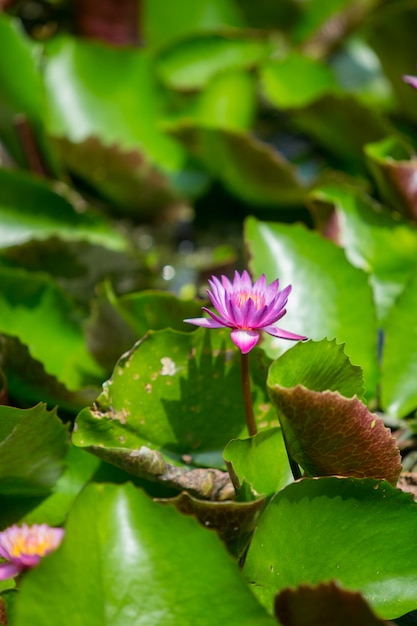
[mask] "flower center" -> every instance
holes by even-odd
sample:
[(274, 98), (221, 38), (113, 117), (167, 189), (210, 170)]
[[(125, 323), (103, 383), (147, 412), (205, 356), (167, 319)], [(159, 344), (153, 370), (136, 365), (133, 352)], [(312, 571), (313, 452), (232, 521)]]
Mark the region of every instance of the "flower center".
[(244, 291), (241, 291), (233, 294), (233, 299), (235, 303), (239, 308), (243, 308), (249, 300), (252, 300), (255, 306), (255, 309), (258, 310), (265, 306), (265, 299), (264, 295), (260, 293)]
[(29, 537), (21, 536), (16, 539), (11, 550), (11, 556), (15, 558), (19, 557), (22, 555), (35, 555), (44, 556), (53, 547), (50, 539), (46, 536)]

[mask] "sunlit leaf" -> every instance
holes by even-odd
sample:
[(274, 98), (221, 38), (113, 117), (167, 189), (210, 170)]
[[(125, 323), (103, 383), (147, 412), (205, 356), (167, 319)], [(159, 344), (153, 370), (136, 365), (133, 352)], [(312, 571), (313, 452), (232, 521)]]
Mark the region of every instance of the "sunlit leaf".
[(384, 410), (395, 415), (402, 417), (417, 408), (417, 391), (415, 382), (417, 374), (417, 332), (415, 322), (415, 313), (417, 305), (417, 272), (414, 271), (408, 283), (392, 309), (386, 323), (383, 353), (381, 383), (381, 399)]
[[(255, 277), (265, 273), (269, 282), (279, 277), (282, 286), (292, 284), (292, 291), (289, 297), (287, 312), (281, 323), (283, 328), (316, 340), (326, 337), (346, 344), (346, 352), (353, 364), (362, 366), (368, 399), (374, 396), (378, 376), (377, 361), (377, 336), (376, 319), (372, 293), (365, 273), (349, 264), (342, 250), (330, 242), (298, 225), (293, 226), (264, 222), (249, 217), (246, 223), (245, 238), (250, 254), (250, 266)], [(265, 343), (268, 354), (276, 356), (285, 349), (292, 347), (289, 341), (267, 339)]]
[(25, 173), (0, 169), (0, 219), (1, 223), (0, 240), (0, 247), (4, 248), (34, 240), (44, 240), (55, 236), (67, 241), (77, 241), (84, 240), (96, 245), (101, 245), (117, 251), (126, 250), (128, 246), (127, 241), (105, 218), (91, 208), (84, 205), (81, 210), (77, 209), (63, 196), (55, 192), (49, 185), (34, 178)]
[(151, 46), (162, 46), (172, 41), (176, 41), (190, 34), (209, 32), (226, 27), (238, 27), (243, 26), (243, 20), (232, 0), (201, 0), (197, 3), (193, 0), (178, 0), (175, 5), (162, 0), (153, 0), (145, 5), (143, 29), (147, 40)]
[(198, 97), (196, 104), (195, 121), (202, 126), (234, 130), (250, 128), (254, 121), (257, 106), (256, 93), (257, 86), (255, 77), (246, 71), (239, 69), (228, 70), (215, 75)]
[(14, 626), (54, 626), (58, 623), (63, 626), (101, 626), (106, 622), (116, 626), (153, 626), (162, 620), (168, 626), (199, 624), (203, 626), (224, 623), (233, 626), (271, 626), (275, 623), (258, 603), (244, 581), (234, 560), (229, 556), (216, 535), (202, 528), (194, 519), (180, 515), (173, 507), (167, 507), (156, 503), (129, 484), (119, 486), (107, 484), (88, 486), (77, 500), (69, 516), (65, 537), (60, 549), (43, 560), (41, 564), (26, 575), (16, 602)]
[(47, 373), (53, 375), (70, 390), (76, 390), (88, 385), (97, 384), (102, 375), (102, 371), (87, 350), (75, 305), (56, 285), (51, 279), (44, 275), (31, 273), (21, 270), (2, 267), (0, 271), (2, 289), (0, 293), (0, 333), (17, 337), (22, 343), (27, 345), (31, 356), (42, 363)]
[(317, 188), (309, 197), (310, 205), (316, 216), (323, 234), (344, 248), (347, 257), (352, 264), (370, 274), (375, 299), (380, 320), (383, 321), (395, 300), (404, 287), (416, 263), (417, 245), (417, 229), (410, 223), (394, 215), (355, 187), (331, 184)]
[(24, 521), (28, 524), (36, 524), (46, 523), (52, 526), (58, 526), (64, 524), (68, 514), (77, 496), (90, 480), (100, 465), (99, 459), (81, 449), (71, 446), (64, 460), (65, 464), (65, 469), (53, 486), (51, 494), (24, 516)]
[(317, 585), (325, 581), (337, 580), (345, 589), (361, 592), (378, 615), (387, 619), (397, 617), (417, 608), (415, 589), (417, 583), (416, 564), (417, 522), (416, 505), (409, 494), (405, 494), (386, 483), (369, 479), (334, 478), (306, 479), (288, 486), (272, 499), (258, 524), (245, 561), (245, 572), (257, 597), (271, 612), (275, 595), (287, 587), (296, 587), (301, 584)]
[[(38, 138), (42, 137), (42, 129), (45, 104), (40, 74), (36, 65), (36, 54), (38, 46), (25, 35), (18, 22), (3, 12), (0, 15), (0, 39), (2, 47), (2, 53), (0, 57), (0, 104), (1, 108), (0, 125), (2, 139), (15, 157), (24, 165), (26, 156), (22, 153), (22, 148), (18, 143), (16, 130), (12, 127), (16, 115), (23, 114), (29, 119)], [(18, 68), (18, 71), (11, 71), (11, 67)]]
[(161, 79), (172, 88), (186, 90), (203, 88), (214, 75), (220, 71), (242, 68), (248, 68), (252, 67), (268, 55), (270, 44), (261, 37), (253, 38), (239, 36), (234, 33), (229, 36), (212, 34), (201, 37), (188, 39), (177, 44), (173, 47), (164, 50), (157, 59), (156, 70)]
[(276, 428), (263, 431), (248, 439), (240, 439), (232, 440), (227, 446), (223, 454), (236, 488), (239, 489), (244, 482), (248, 483), (254, 492), (270, 496), (292, 482), (292, 475), (288, 460), (281, 428)]
[(64, 467), (64, 457), (67, 451), (68, 432), (54, 411), (49, 412), (44, 404), (40, 404), (30, 409), (21, 409), (4, 406), (0, 406), (0, 495), (14, 495), (33, 496), (44, 495), (50, 491), (61, 474)]
[(48, 128), (52, 135), (66, 138), (76, 144), (94, 136), (108, 146), (116, 145), (125, 150), (142, 149), (152, 163), (156, 163), (163, 169), (174, 171), (182, 166), (184, 154), (182, 148), (172, 138), (165, 135), (158, 129), (158, 119), (161, 103), (147, 52), (138, 49), (110, 47), (100, 43), (62, 36), (51, 41), (47, 47), (45, 65), (45, 84), (48, 100)]
[[(229, 440), (246, 432), (241, 386), (239, 354), (224, 330), (208, 331), (200, 329), (192, 333), (183, 333), (168, 329), (149, 332), (131, 351), (123, 356), (116, 365), (112, 377), (105, 385), (93, 408), (83, 410), (77, 418), (73, 440), (76, 445), (92, 448), (96, 454), (132, 473), (151, 477), (158, 474), (152, 464), (160, 466), (159, 474), (167, 474), (164, 458), (173, 464), (200, 465), (223, 468), (222, 451)], [(266, 427), (275, 418), (266, 394), (265, 383), (269, 361), (263, 358), (263, 351), (254, 351), (252, 362), (253, 398), (256, 418)], [(164, 457), (158, 457), (156, 451), (160, 451)]]
[(328, 66), (298, 53), (293, 53), (281, 59), (273, 59), (263, 63), (260, 69), (260, 78), (264, 94), (270, 102), (280, 109), (303, 107), (316, 100), (327, 92), (337, 90), (337, 83), (331, 70)]

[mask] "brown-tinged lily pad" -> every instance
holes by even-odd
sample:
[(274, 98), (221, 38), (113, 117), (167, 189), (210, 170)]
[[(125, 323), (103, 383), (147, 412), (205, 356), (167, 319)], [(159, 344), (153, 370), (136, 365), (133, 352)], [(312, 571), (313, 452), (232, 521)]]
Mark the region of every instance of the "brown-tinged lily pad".
[(374, 414), (356, 397), (348, 399), (341, 396), (339, 392), (317, 392), (299, 385), (288, 390), (276, 385), (269, 388), (270, 396), (276, 407), (284, 432), (290, 454), (304, 469), (310, 476), (327, 476), (334, 475), (385, 479), (395, 486), (401, 471), (401, 458), (396, 442), (389, 429), (385, 427), (381, 418)]
[(159, 499), (158, 501), (175, 506), (181, 513), (188, 515), (194, 515), (204, 527), (216, 530), (231, 552), (236, 556), (241, 555), (251, 536), (261, 513), (265, 505), (265, 498), (261, 497), (249, 502), (238, 502), (233, 500), (219, 501), (211, 501), (193, 497), (187, 492), (183, 492), (176, 497), (169, 499)]
[(381, 418), (370, 412), (357, 395), (362, 393), (362, 382), (360, 368), (353, 366), (343, 351), (343, 346), (324, 340), (320, 342), (309, 342), (297, 345), (278, 359), (270, 368), (267, 385), (270, 397), (275, 407), (282, 426), (286, 443), (291, 455), (310, 476), (326, 476), (335, 475), (386, 479), (395, 486), (401, 470), (400, 451), (389, 429), (385, 427)]
[(287, 588), (281, 591), (275, 598), (275, 613), (282, 626), (350, 626), (354, 624), (358, 626), (387, 626), (391, 623), (377, 617), (364, 598), (359, 592), (348, 591), (334, 581), (327, 583), (323, 583), (317, 586), (307, 585), (301, 585), (296, 588)]
[(171, 186), (167, 177), (151, 163), (145, 154), (139, 148), (131, 149), (124, 149), (117, 144), (107, 145), (98, 137), (90, 137), (78, 142), (73, 141), (64, 137), (55, 137), (53, 141), (63, 162), (71, 174), (84, 181), (102, 198), (110, 202), (114, 212), (136, 216), (148, 216), (168, 206), (178, 198)]

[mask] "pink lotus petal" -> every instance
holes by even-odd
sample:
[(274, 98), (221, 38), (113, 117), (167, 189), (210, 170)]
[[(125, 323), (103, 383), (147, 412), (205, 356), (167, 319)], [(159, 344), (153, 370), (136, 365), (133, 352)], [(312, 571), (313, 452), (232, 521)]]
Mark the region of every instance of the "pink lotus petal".
[(274, 326), (268, 326), (263, 328), (263, 331), (275, 337), (284, 339), (295, 340), (306, 340), (307, 337), (286, 331), (282, 329), (277, 328)]
[(0, 580), (6, 580), (15, 576), (21, 572), (22, 568), (17, 565), (18, 564), (12, 563), (0, 563)]
[(216, 321), (215, 319), (211, 318), (206, 318), (200, 317), (202, 318), (196, 318), (184, 319), (183, 321), (194, 325), (211, 329), (221, 328), (224, 327), (224, 324)]
[(417, 77), (408, 75), (404, 75), (403, 78), (404, 82), (411, 85), (413, 87), (417, 89)]
[(244, 354), (248, 353), (259, 341), (260, 333), (256, 331), (252, 330), (243, 330), (233, 329), (231, 332), (231, 339), (240, 350)]

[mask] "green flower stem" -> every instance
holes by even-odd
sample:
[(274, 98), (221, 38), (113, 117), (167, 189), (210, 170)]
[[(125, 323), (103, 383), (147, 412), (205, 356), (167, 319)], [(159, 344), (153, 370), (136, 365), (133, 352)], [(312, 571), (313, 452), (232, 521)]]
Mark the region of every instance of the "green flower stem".
[(257, 430), (254, 416), (252, 400), (250, 384), (249, 369), (249, 354), (245, 354), (241, 353), (241, 373), (242, 389), (246, 421), (250, 436), (257, 435)]

